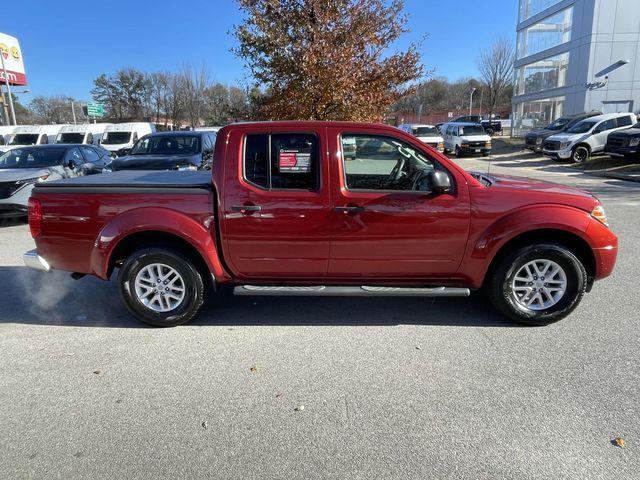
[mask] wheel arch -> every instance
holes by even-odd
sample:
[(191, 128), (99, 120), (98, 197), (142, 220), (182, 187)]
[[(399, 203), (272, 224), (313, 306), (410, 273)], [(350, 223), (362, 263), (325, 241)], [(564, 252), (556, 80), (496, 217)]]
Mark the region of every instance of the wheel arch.
[(206, 285), (215, 287), (208, 265), (201, 253), (188, 241), (178, 235), (164, 231), (150, 230), (146, 230), (136, 232), (126, 236), (119, 241), (113, 249), (109, 258), (107, 273), (110, 277), (115, 267), (120, 267), (126, 258), (134, 252), (143, 248), (157, 247), (171, 249), (181, 254), (194, 263), (194, 265), (200, 272)]
[(200, 222), (193, 218), (175, 210), (164, 208), (138, 208), (117, 216), (101, 230), (95, 241), (91, 261), (93, 273), (101, 278), (108, 279), (116, 266), (128, 255), (137, 249), (152, 246), (164, 246), (174, 248), (192, 260), (210, 279), (212, 273), (216, 279), (224, 279), (227, 275), (220, 261), (214, 238), (213, 216), (203, 217)]
[(593, 283), (596, 271), (596, 258), (590, 245), (580, 236), (574, 233), (568, 231), (555, 228), (545, 228), (541, 229), (530, 230), (519, 234), (510, 239), (499, 248), (493, 257), (485, 274), (483, 281), (483, 286), (502, 260), (513, 251), (526, 246), (538, 243), (550, 243), (563, 246), (572, 252), (580, 261), (584, 266), (587, 272), (589, 289)]

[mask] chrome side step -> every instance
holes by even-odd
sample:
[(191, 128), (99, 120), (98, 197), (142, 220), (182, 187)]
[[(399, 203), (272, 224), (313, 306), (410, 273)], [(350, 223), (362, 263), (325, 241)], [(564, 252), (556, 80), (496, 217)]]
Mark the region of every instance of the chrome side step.
[(465, 297), (470, 295), (470, 290), (466, 288), (438, 287), (395, 287), (373, 286), (264, 286), (242, 285), (234, 287), (234, 295), (247, 296), (360, 296), (371, 297), (392, 296), (415, 297)]

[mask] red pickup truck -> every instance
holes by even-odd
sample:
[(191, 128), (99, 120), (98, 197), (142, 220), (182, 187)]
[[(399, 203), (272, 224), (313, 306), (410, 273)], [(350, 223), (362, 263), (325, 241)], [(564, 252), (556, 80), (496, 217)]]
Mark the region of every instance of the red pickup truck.
[(139, 320), (157, 326), (175, 326), (188, 321), (199, 311), (207, 290), (230, 284), (237, 295), (370, 296), (404, 296), (421, 297), (464, 296), (482, 288), (501, 313), (518, 322), (540, 325), (557, 321), (572, 312), (595, 281), (611, 274), (617, 254), (617, 238), (609, 229), (601, 204), (593, 195), (570, 187), (519, 178), (468, 173), (445, 156), (406, 133), (390, 126), (339, 122), (265, 122), (228, 125), (218, 133), (212, 172), (124, 171), (36, 185), (29, 203), (29, 226), (37, 248), (24, 254), (26, 265), (42, 270), (58, 269), (73, 272), (74, 279), (89, 273), (107, 281), (118, 268), (118, 286), (126, 308)]

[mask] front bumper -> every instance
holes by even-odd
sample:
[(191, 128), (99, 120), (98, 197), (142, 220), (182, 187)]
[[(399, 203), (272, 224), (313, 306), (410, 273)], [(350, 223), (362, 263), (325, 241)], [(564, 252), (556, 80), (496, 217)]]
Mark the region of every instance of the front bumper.
[(33, 249), (28, 251), (23, 254), (23, 260), (26, 266), (33, 269), (46, 272), (51, 271), (51, 267), (45, 259), (38, 254), (37, 250)]
[(554, 151), (548, 150), (543, 149), (542, 151), (544, 155), (552, 158), (566, 160), (570, 158), (572, 154), (572, 150), (570, 148), (568, 149)]
[(630, 158), (635, 158), (640, 157), (639, 146), (629, 147), (631, 146), (623, 147), (617, 147), (605, 146), (605, 153), (612, 156)]
[(492, 149), (490, 148), (482, 147), (464, 146), (460, 146), (460, 150), (461, 150), (463, 154), (478, 154), (480, 153), (488, 155), (490, 154)]

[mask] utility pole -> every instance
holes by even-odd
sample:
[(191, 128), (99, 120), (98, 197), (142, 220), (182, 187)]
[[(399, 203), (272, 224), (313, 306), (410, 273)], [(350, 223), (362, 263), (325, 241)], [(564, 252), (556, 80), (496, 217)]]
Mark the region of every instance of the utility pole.
[(472, 114), (472, 108), (473, 96), (476, 90), (476, 89), (474, 86), (471, 91), (470, 97), (469, 112), (470, 117)]
[(7, 89), (7, 95), (9, 102), (13, 123), (13, 124), (17, 126), (16, 116), (10, 86), (8, 79), (8, 76), (4, 60), (4, 56), (0, 53), (0, 58), (1, 62), (2, 70), (4, 74), (4, 78)]
[(2, 84), (0, 82), (0, 102), (2, 109), (2, 120), (3, 120), (0, 124), (10, 126), (11, 121), (10, 120), (9, 114), (8, 107), (4, 98), (4, 93), (2, 88)]
[(68, 99), (71, 103), (74, 126), (75, 125), (77, 124), (76, 120), (76, 116), (75, 111), (74, 102), (73, 98), (69, 97)]

